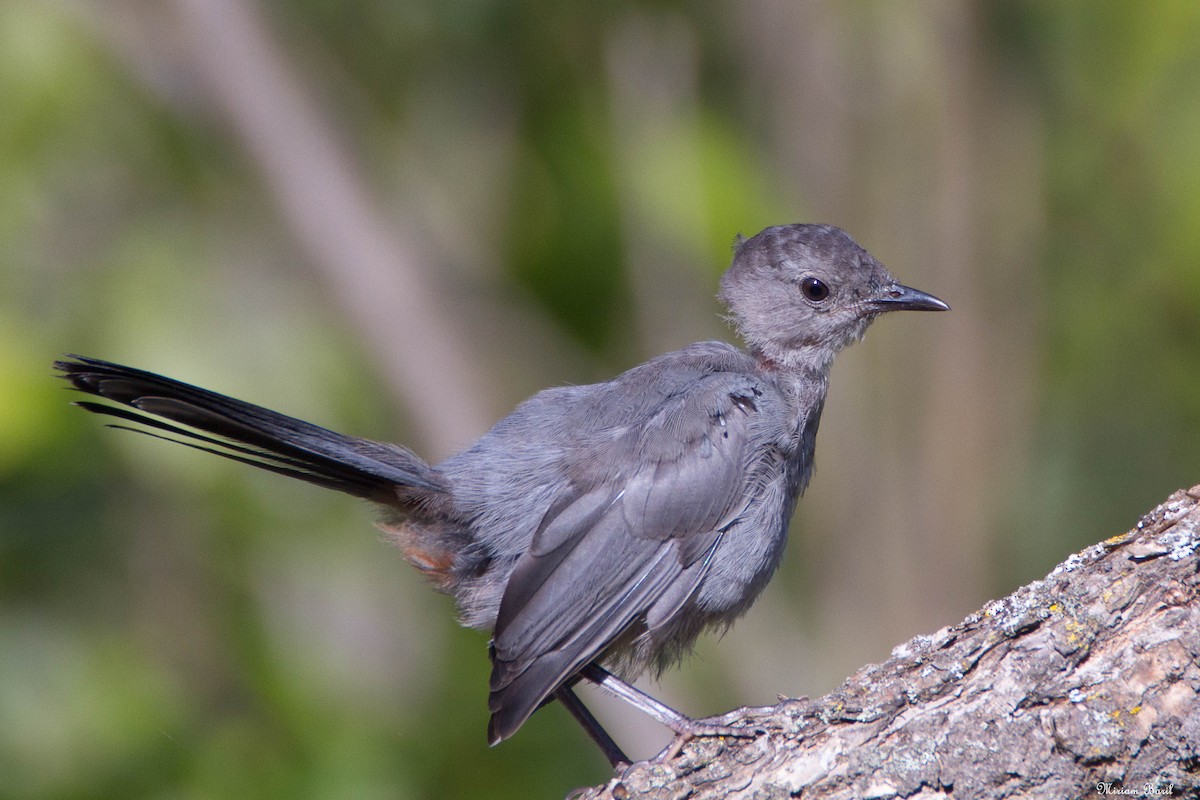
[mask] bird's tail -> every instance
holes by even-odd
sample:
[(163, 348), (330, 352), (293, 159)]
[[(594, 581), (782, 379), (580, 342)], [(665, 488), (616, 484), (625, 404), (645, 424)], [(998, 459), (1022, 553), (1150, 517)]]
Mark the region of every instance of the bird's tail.
[(447, 484), (439, 471), (405, 448), (340, 434), (313, 424), (149, 372), (82, 356), (70, 356), (54, 365), (76, 389), (119, 405), (82, 400), (75, 403), (84, 409), (122, 421), (113, 426), (133, 430), (181, 444), (403, 510), (433, 505), (448, 494)]

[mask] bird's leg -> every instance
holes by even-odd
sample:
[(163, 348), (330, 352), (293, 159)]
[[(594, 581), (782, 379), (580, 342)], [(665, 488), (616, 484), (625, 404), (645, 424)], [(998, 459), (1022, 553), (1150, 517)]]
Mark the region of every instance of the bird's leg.
[(712, 724), (690, 718), (673, 709), (615, 676), (597, 664), (592, 662), (578, 673), (584, 678), (646, 713), (677, 734), (678, 740), (668, 751), (664, 751), (667, 760), (674, 756), (687, 740), (704, 736), (753, 737), (756, 733), (755, 729), (737, 728)]
[(570, 688), (566, 686), (562, 686), (553, 692), (555, 696), (600, 748), (608, 759), (614, 768), (631, 764), (630, 760), (605, 730), (594, 716), (583, 704)]

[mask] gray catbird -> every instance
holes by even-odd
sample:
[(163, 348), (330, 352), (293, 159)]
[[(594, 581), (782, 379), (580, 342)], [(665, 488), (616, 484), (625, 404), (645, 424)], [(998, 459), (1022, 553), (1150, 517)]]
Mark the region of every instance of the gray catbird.
[(143, 371), (80, 356), (55, 365), (76, 388), (125, 406), (78, 402), (85, 409), (149, 427), (155, 436), (180, 436), (190, 446), (374, 501), (382, 507), (385, 527), (411, 563), (457, 602), (463, 625), (492, 632), (488, 739), (493, 745), (513, 734), (538, 707), (557, 698), (617, 764), (628, 760), (571, 691), (578, 679), (590, 680), (634, 703), (683, 736), (739, 733), (689, 719), (624, 683), (649, 666), (659, 671), (678, 660), (705, 629), (726, 627), (751, 606), (780, 562), (790, 516), (812, 473), (814, 445), (832, 359), (839, 350), (861, 337), (875, 316), (891, 310), (947, 310), (942, 300), (897, 283), (881, 264), (840, 229), (820, 224), (770, 227), (750, 239), (739, 238), (719, 292), (749, 351), (720, 342), (698, 343), (658, 357), (605, 383), (547, 389), (521, 404), (467, 450), (433, 466), (403, 447), (350, 437), (249, 404)]

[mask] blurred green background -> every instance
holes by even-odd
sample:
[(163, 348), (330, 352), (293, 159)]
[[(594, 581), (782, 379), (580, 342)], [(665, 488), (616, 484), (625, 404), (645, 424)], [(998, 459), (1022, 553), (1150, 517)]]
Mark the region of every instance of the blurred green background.
[[(914, 634), (933, 631), (1034, 578), (1080, 547), (1122, 531), (1173, 490), (1200, 482), (1200, 5), (1193, 2), (618, 2), (99, 0), (36, 3), (0, 1), (0, 798), (547, 798), (608, 777), (605, 762), (560, 708), (544, 709), (503, 746), (486, 748), (486, 637), (455, 627), (451, 602), (431, 592), (376, 533), (363, 503), (103, 426), (77, 409), (49, 371), (52, 358), (74, 351), (156, 370), (349, 432), (408, 443), (432, 459), (454, 452), (540, 386), (597, 380), (690, 340), (729, 336), (712, 297), (734, 234), (794, 220), (842, 225), (906, 282), (946, 298), (954, 313), (884, 319), (836, 365), (811, 489), (800, 505), (786, 563), (762, 601), (730, 634), (648, 689), (698, 715), (820, 692)], [(590, 694), (615, 737), (642, 758), (666, 741), (661, 728)]]

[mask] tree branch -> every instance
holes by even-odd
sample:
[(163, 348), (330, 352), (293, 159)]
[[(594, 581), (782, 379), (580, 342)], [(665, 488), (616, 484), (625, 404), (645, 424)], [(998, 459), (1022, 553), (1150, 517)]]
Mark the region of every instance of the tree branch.
[[(227, 117), (233, 135), (251, 157), (284, 218), (348, 313), (397, 397), (402, 398), (436, 459), (452, 453), (490, 427), (490, 414), (484, 406), (487, 380), (471, 357), (472, 349), (459, 325), (447, 313), (441, 287), (399, 220), (391, 218), (375, 204), (361, 170), (342, 144), (273, 37), (258, 4), (226, 0), (172, 0), (178, 20), (187, 35), (184, 51), (205, 82), (216, 105)], [(437, 387), (437, 402), (430, 402), (430, 387)]]
[(722, 718), (722, 723), (763, 729), (754, 739), (700, 739), (687, 743), (673, 761), (635, 763), (606, 785), (583, 792), (580, 798), (803, 798), (964, 797), (976, 798), (1079, 797), (1118, 792), (1181, 794), (1200, 785), (1200, 508), (1200, 486), (1177, 492), (1140, 520), (1134, 529), (1072, 555), (1045, 578), (989, 604), (957, 625), (900, 645), (885, 663), (863, 667), (837, 690), (819, 699), (789, 699), (772, 708), (742, 709)]

